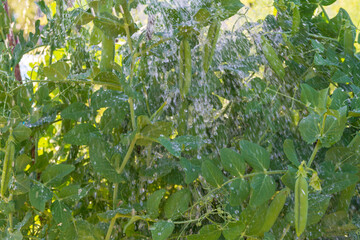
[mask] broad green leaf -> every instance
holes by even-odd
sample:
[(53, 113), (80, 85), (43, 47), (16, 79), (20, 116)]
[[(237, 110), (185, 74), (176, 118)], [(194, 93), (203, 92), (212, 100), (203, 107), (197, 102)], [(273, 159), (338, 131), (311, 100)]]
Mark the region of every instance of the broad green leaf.
[(30, 185), (31, 181), (29, 177), (24, 173), (20, 173), (15, 176), (15, 186), (14, 195), (18, 195), (28, 193), (30, 189)]
[(327, 194), (331, 194), (339, 192), (352, 185), (358, 182), (359, 180), (359, 176), (355, 175), (355, 174), (343, 172), (336, 172), (334, 173), (328, 174), (323, 180), (322, 188), (323, 192)]
[(337, 111), (333, 109), (334, 116), (330, 115), (327, 115), (325, 121), (323, 132), (320, 138), (321, 142), (324, 147), (329, 147), (334, 144), (340, 140), (343, 134), (343, 132), (346, 126), (346, 118), (347, 108), (348, 107), (344, 106)]
[(359, 163), (360, 163), (360, 151), (356, 151), (356, 149), (345, 147), (332, 147), (326, 152), (325, 157), (325, 161), (329, 161), (335, 165), (340, 166), (344, 164), (351, 164), (355, 165)]
[(13, 136), (14, 136), (17, 142), (21, 142), (28, 139), (30, 136), (32, 132), (30, 128), (27, 127), (22, 124), (19, 124), (18, 126), (14, 128), (13, 132)]
[(232, 174), (232, 175), (237, 177), (241, 177), (245, 172), (246, 165), (244, 160), (240, 154), (231, 149), (227, 148), (224, 148), (220, 150), (220, 155), (222, 164), (225, 170)]
[(239, 239), (239, 237), (245, 229), (245, 227), (246, 227), (244, 223), (240, 221), (236, 221), (238, 222), (231, 222), (228, 224), (226, 226), (222, 231), (222, 234), (226, 240), (235, 240)]
[(86, 121), (90, 119), (92, 112), (90, 108), (83, 103), (81, 102), (77, 102), (73, 103), (64, 109), (61, 113), (61, 117), (64, 119), (69, 119), (77, 121)]
[(275, 182), (271, 176), (263, 174), (260, 174), (253, 177), (250, 184), (251, 186), (252, 192), (249, 204), (252, 206), (259, 206), (269, 200), (274, 194), (276, 189), (276, 185)]
[(165, 147), (167, 151), (174, 156), (179, 158), (181, 155), (181, 149), (182, 151), (180, 144), (174, 141), (164, 137), (159, 137), (157, 139), (161, 145)]
[(212, 224), (210, 224), (203, 226), (199, 231), (199, 233), (194, 235), (190, 235), (188, 236), (188, 240), (217, 240), (219, 239), (221, 235), (221, 231), (217, 226)]
[(97, 45), (101, 42), (103, 35), (100, 29), (95, 26), (94, 26), (91, 33), (90, 37), (90, 41), (89, 44), (92, 45)]
[(214, 187), (219, 187), (223, 184), (224, 180), (224, 176), (221, 171), (214, 163), (209, 160), (205, 160), (202, 164), (201, 168), (202, 172), (202, 175), (205, 179), (207, 183)]
[(47, 185), (51, 185), (61, 183), (61, 181), (65, 176), (69, 174), (76, 169), (74, 165), (66, 164), (57, 164), (55, 165), (48, 165), (46, 169), (42, 172), (41, 177), (42, 182)]
[(321, 118), (318, 114), (314, 113), (311, 113), (311, 114), (301, 120), (299, 124), (299, 130), (303, 140), (310, 144), (315, 142), (320, 136), (320, 130)]
[(103, 239), (103, 234), (100, 228), (92, 224), (85, 220), (79, 219), (77, 219), (75, 223), (76, 227), (77, 235), (78, 235), (78, 239), (95, 240), (99, 240)]
[(250, 205), (247, 206), (244, 211), (241, 212), (240, 216), (240, 220), (245, 226), (247, 230), (246, 229), (246, 234), (253, 235), (254, 235), (258, 234), (261, 230), (266, 213), (267, 209), (267, 204), (265, 203), (257, 207)]
[(108, 89), (106, 90), (102, 88), (92, 94), (91, 99), (91, 105), (89, 106), (95, 110), (97, 110), (101, 108), (109, 107), (113, 107), (115, 108), (125, 102), (127, 102), (128, 98), (123, 92)]
[(310, 86), (306, 84), (301, 84), (301, 101), (305, 103), (308, 107), (309, 106), (316, 109), (314, 110), (320, 114), (324, 113), (326, 110), (326, 106), (328, 94), (328, 88), (318, 91), (314, 89)]
[(180, 217), (188, 208), (189, 202), (190, 204), (191, 195), (190, 191), (188, 189), (185, 189), (178, 191), (170, 196), (166, 201), (164, 207), (164, 213), (166, 218), (175, 220), (176, 219)]
[(245, 179), (236, 179), (229, 184), (230, 195), (229, 202), (231, 205), (232, 206), (239, 206), (243, 201), (247, 199), (250, 193), (250, 189), (249, 182)]
[(158, 221), (160, 222), (156, 222), (151, 228), (152, 239), (157, 240), (166, 240), (172, 233), (175, 227), (174, 223), (170, 221)]
[(24, 171), (28, 165), (29, 164), (33, 161), (32, 160), (29, 156), (25, 154), (22, 154), (18, 156), (15, 160), (15, 165), (16, 173), (20, 173)]
[(290, 161), (292, 163), (296, 166), (299, 166), (300, 164), (298, 160), (298, 159), (295, 148), (293, 141), (289, 139), (286, 139), (284, 142), (283, 146), (284, 152), (286, 156)]
[[(109, 180), (111, 182), (118, 183), (124, 180), (117, 172), (115, 168), (112, 164), (111, 158), (115, 155), (111, 153), (111, 148), (108, 143), (101, 139), (97, 138), (91, 138), (89, 145), (89, 149), (90, 159), (92, 165), (96, 173), (97, 173)], [(117, 157), (121, 157), (119, 156), (114, 156)]]
[(327, 195), (315, 193), (310, 193), (309, 196), (308, 200), (309, 206), (308, 210), (307, 225), (309, 226), (313, 224), (315, 224), (319, 222), (325, 213), (329, 205), (330, 199), (331, 199), (331, 195)]
[(56, 81), (61, 80), (65, 80), (68, 76), (70, 72), (70, 67), (67, 63), (63, 62), (57, 62), (48, 66), (44, 67), (44, 75), (50, 80)]
[(236, 14), (244, 5), (238, 0), (216, 0), (216, 2), (220, 4), (219, 7), (220, 7), (219, 10), (220, 14), (219, 16), (221, 20), (224, 20), (229, 18)]
[(57, 195), (59, 199), (59, 200), (72, 201), (77, 201), (84, 197), (88, 194), (92, 187), (91, 186), (87, 186), (82, 188), (79, 184), (70, 184), (60, 189), (60, 190)]
[(296, 178), (297, 171), (298, 170), (292, 167), (289, 167), (288, 171), (281, 177), (281, 181), (289, 188), (294, 191)]
[(152, 124), (150, 124), (146, 126), (141, 130), (140, 131), (140, 137), (137, 141), (136, 144), (145, 146), (156, 140), (157, 138), (162, 137), (168, 137), (171, 135), (172, 131), (172, 122), (167, 122), (159, 121)]
[(64, 203), (62, 201), (56, 200), (51, 204), (51, 208), (50, 209), (54, 220), (60, 230), (61, 236), (70, 238), (68, 237), (76, 238), (76, 232), (75, 227), (73, 221), (72, 214), (70, 208)]
[(8, 240), (21, 240), (23, 239), (23, 235), (22, 235), (21, 231), (17, 230), (13, 232), (8, 232), (9, 235), (5, 238)]
[(203, 8), (199, 9), (198, 11), (194, 16), (194, 18), (199, 24), (204, 26), (208, 24), (209, 20), (210, 20), (211, 14), (207, 9)]
[(337, 88), (333, 93), (331, 97), (331, 104), (329, 108), (331, 109), (338, 110), (342, 107), (346, 105), (346, 101), (349, 97), (349, 95), (344, 91), (340, 88)]
[(106, 87), (109, 89), (116, 91), (116, 90), (120, 91), (122, 89), (120, 84), (120, 80), (117, 76), (117, 75), (112, 72), (100, 72), (94, 79), (95, 82), (104, 83), (108, 83), (116, 85), (117, 86)]
[(95, 19), (95, 16), (93, 16), (90, 9), (86, 11), (85, 11), (80, 8), (76, 8), (73, 14), (75, 14), (77, 15), (75, 20), (75, 24), (78, 25), (85, 25), (89, 23)]
[(194, 164), (193, 161), (191, 161), (185, 158), (181, 158), (180, 160), (180, 164), (182, 168), (185, 173), (185, 183), (188, 184), (192, 183), (194, 181), (198, 178), (199, 174), (201, 171), (201, 167), (197, 165)]
[(96, 137), (100, 136), (98, 130), (92, 125), (88, 123), (85, 123), (77, 125), (76, 126), (64, 135), (64, 142), (75, 145), (89, 145), (90, 143), (90, 139)]
[(240, 140), (240, 145), (242, 153), (242, 155), (247, 163), (251, 166), (256, 170), (259, 171), (263, 171), (268, 169), (270, 164), (270, 154), (262, 147), (257, 144), (250, 142), (246, 140), (242, 140), (241, 142)]
[(337, 70), (333, 75), (331, 78), (331, 80), (337, 83), (341, 83), (345, 84), (350, 83), (352, 82), (351, 78), (349, 78), (347, 74), (346, 74), (340, 70)]
[(150, 217), (154, 219), (158, 217), (159, 215), (159, 206), (161, 201), (165, 194), (166, 190), (164, 189), (160, 189), (151, 194), (148, 199), (146, 204), (147, 214), (151, 216)]
[(129, 105), (127, 102), (123, 102), (122, 104), (116, 107), (108, 108), (105, 110), (101, 118), (100, 125), (99, 123), (99, 128), (105, 133), (112, 133), (113, 129), (117, 129), (123, 125), (129, 112)]
[(41, 212), (43, 212), (45, 209), (45, 205), (52, 197), (52, 193), (48, 188), (41, 184), (33, 184), (30, 189), (29, 193), (29, 197), (31, 205)]

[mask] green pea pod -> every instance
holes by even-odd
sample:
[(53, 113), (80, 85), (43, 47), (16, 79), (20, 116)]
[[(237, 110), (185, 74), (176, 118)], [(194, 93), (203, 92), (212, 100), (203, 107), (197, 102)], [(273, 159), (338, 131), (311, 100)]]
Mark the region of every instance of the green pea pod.
[(284, 78), (285, 74), (285, 70), (280, 59), (279, 59), (275, 50), (274, 49), (265, 37), (266, 36), (261, 36), (261, 43), (263, 52), (271, 68), (279, 77)]
[(295, 216), (295, 225), (296, 233), (298, 237), (304, 232), (307, 223), (308, 207), (308, 184), (305, 177), (301, 176), (299, 176), (296, 181), (295, 186), (295, 210), (294, 208)]
[(218, 20), (214, 20), (211, 24), (208, 31), (206, 42), (204, 47), (203, 62), (203, 68), (206, 73), (207, 73), (211, 64), (213, 56), (215, 51), (216, 45), (219, 36), (221, 24), (222, 23)]
[(269, 231), (274, 224), (284, 206), (286, 199), (289, 193), (289, 189), (288, 188), (284, 188), (277, 194), (271, 203), (268, 209), (267, 210), (261, 232), (264, 233)]
[(2, 172), (1, 185), (1, 196), (4, 197), (6, 193), (8, 188), (8, 184), (10, 179), (11, 173), (11, 167), (14, 160), (15, 149), (15, 145), (13, 136), (11, 134), (10, 136), (6, 143), (5, 150), (5, 154)]
[(298, 6), (295, 6), (293, 10), (293, 15), (292, 30), (292, 34), (294, 35), (299, 32), (300, 28), (301, 21), (301, 17), (300, 13), (299, 8)]
[(344, 32), (344, 47), (345, 53), (349, 55), (353, 55), (354, 53), (354, 44), (355, 40), (352, 31), (351, 26), (349, 22), (346, 22)]
[(191, 51), (189, 43), (186, 39), (183, 39), (180, 45), (180, 69), (179, 73), (180, 85), (180, 93), (183, 99), (186, 96), (190, 88), (191, 84), (191, 76), (192, 72), (191, 59)]

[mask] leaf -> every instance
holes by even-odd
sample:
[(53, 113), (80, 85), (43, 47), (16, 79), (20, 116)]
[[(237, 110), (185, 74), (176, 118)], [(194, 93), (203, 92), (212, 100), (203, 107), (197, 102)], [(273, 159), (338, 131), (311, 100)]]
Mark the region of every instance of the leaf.
[(329, 205), (331, 197), (331, 195), (327, 195), (315, 193), (310, 193), (309, 196), (308, 200), (309, 204), (308, 213), (307, 226), (309, 226), (318, 223), (321, 219), (325, 213)]
[(326, 111), (326, 107), (328, 94), (328, 88), (323, 89), (319, 91), (318, 91), (314, 89), (310, 86), (306, 84), (301, 84), (301, 101), (305, 103), (306, 105), (316, 109), (315, 110), (321, 115)]
[(338, 88), (333, 92), (331, 99), (331, 104), (329, 108), (331, 109), (338, 110), (342, 107), (346, 105), (346, 101), (349, 97), (349, 95), (347, 94), (348, 93), (342, 90), (344, 89)]
[(63, 62), (57, 62), (48, 66), (44, 67), (43, 71), (45, 76), (50, 80), (56, 81), (61, 80), (65, 80), (69, 74), (70, 72), (70, 67), (67, 63)]
[(323, 133), (320, 138), (321, 142), (324, 147), (329, 147), (334, 144), (340, 140), (343, 134), (343, 132), (346, 126), (346, 121), (347, 107), (345, 106), (337, 110), (333, 110), (333, 112), (334, 116), (328, 115), (326, 116), (325, 123), (323, 131)]
[(52, 197), (52, 193), (48, 188), (41, 184), (33, 184), (30, 189), (29, 193), (29, 197), (31, 205), (41, 212), (42, 212), (45, 210), (45, 206), (46, 202), (50, 200)]
[(127, 102), (128, 98), (123, 92), (108, 89), (106, 90), (102, 88), (92, 94), (91, 99), (91, 105), (90, 105), (92, 109), (97, 110), (101, 108), (110, 107), (116, 108), (118, 106), (124, 103), (125, 102)]
[(61, 200), (65, 200), (65, 202), (72, 201), (77, 201), (84, 197), (88, 194), (92, 187), (89, 185), (82, 188), (81, 187), (79, 184), (70, 184), (60, 189), (60, 190), (57, 195), (60, 201)]
[(204, 26), (208, 24), (209, 21), (211, 16), (210, 12), (206, 9), (204, 8), (200, 8), (202, 9), (199, 9), (197, 13), (194, 16), (194, 18), (199, 24)]
[(274, 194), (276, 189), (276, 185), (272, 177), (268, 175), (263, 174), (259, 174), (259, 175), (254, 176), (250, 183), (252, 191), (252, 193), (249, 204), (252, 206), (259, 206), (269, 200)]
[(244, 179), (236, 179), (229, 184), (230, 194), (229, 202), (231, 206), (239, 206), (243, 201), (247, 199), (250, 193), (250, 186), (248, 181)]
[(236, 14), (244, 5), (238, 0), (216, 0), (216, 2), (220, 4), (219, 8), (220, 14), (219, 16), (221, 20), (224, 20), (229, 18)]
[(240, 221), (236, 221), (238, 222), (229, 222), (226, 226), (222, 231), (222, 233), (226, 240), (235, 240), (239, 239), (239, 237), (245, 229), (245, 227), (246, 227), (244, 223)]
[(225, 170), (232, 174), (234, 176), (238, 177), (242, 177), (242, 176), (245, 172), (246, 165), (244, 160), (240, 154), (231, 149), (225, 148), (224, 148), (220, 150), (220, 155), (222, 164)]
[(138, 145), (146, 146), (160, 137), (168, 137), (171, 135), (172, 131), (172, 123), (170, 122), (159, 121), (152, 124), (150, 124), (146, 126), (141, 130), (140, 131), (140, 136), (136, 143)]
[(303, 140), (310, 144), (315, 142), (320, 136), (320, 122), (321, 124), (320, 116), (315, 113), (311, 113), (311, 114), (301, 120), (299, 124), (299, 130)]
[(82, 124), (76, 125), (76, 126), (64, 135), (64, 142), (75, 145), (88, 145), (90, 144), (90, 140), (91, 138), (95, 138), (100, 136), (99, 132), (94, 126), (89, 123), (84, 123)]
[(162, 137), (157, 138), (157, 139), (161, 145), (163, 145), (169, 152), (171, 154), (174, 156), (179, 158), (181, 155), (181, 149), (182, 151), (180, 144), (174, 141), (169, 139), (170, 138)]
[(263, 171), (268, 169), (270, 164), (270, 154), (262, 147), (254, 143), (252, 143), (246, 140), (242, 140), (241, 142), (240, 140), (240, 146), (242, 153), (242, 155), (247, 163), (252, 166), (255, 170), (259, 171)]
[(332, 147), (326, 152), (325, 156), (325, 160), (330, 162), (337, 166), (341, 166), (344, 164), (351, 164), (355, 165), (359, 163), (360, 163), (360, 152), (355, 149), (347, 147)]
[(51, 12), (50, 10), (44, 1), (45, 0), (41, 0), (37, 2), (34, 3), (37, 4), (42, 13), (44, 13), (47, 17), (48, 20), (52, 19), (51, 18)]
[(331, 78), (331, 80), (337, 83), (340, 83), (347, 84), (352, 82), (351, 78), (349, 78), (347, 74), (346, 74), (340, 70), (337, 70), (333, 75)]
[(221, 231), (216, 225), (212, 224), (210, 224), (203, 226), (199, 231), (199, 233), (194, 235), (190, 235), (188, 236), (188, 240), (217, 240), (219, 239), (221, 235)]
[(22, 154), (18, 156), (15, 160), (15, 165), (16, 173), (20, 173), (24, 171), (28, 165), (29, 164), (32, 162), (32, 159), (28, 156), (26, 154)]
[[(91, 138), (89, 145), (89, 150), (90, 160), (95, 172), (99, 174), (107, 179), (111, 182), (115, 183), (119, 183), (124, 180), (121, 175), (118, 174), (115, 168), (112, 164), (111, 160), (114, 154), (112, 154), (112, 150), (108, 143), (103, 140), (96, 138)], [(121, 157), (118, 155), (114, 157)]]
[(115, 73), (111, 72), (100, 72), (94, 79), (95, 82), (104, 83), (108, 83), (116, 85), (116, 86), (107, 87), (107, 88), (115, 91), (119, 91), (122, 90), (120, 83), (120, 80)]
[(53, 165), (48, 165), (41, 175), (41, 179), (44, 184), (50, 186), (52, 185), (61, 183), (61, 181), (65, 176), (69, 174), (75, 170), (75, 166), (74, 165), (66, 164), (55, 164), (57, 165), (51, 164)]
[(284, 152), (286, 156), (290, 161), (292, 163), (296, 166), (298, 167), (300, 164), (298, 160), (298, 158), (295, 149), (293, 141), (289, 139), (286, 139), (284, 142), (283, 146)]
[(129, 208), (116, 208), (118, 209), (110, 210), (109, 210), (103, 213), (98, 213), (97, 215), (100, 220), (101, 221), (109, 222), (107, 221), (109, 221), (117, 215), (115, 214), (127, 215), (131, 216), (131, 214), (133, 211), (133, 209)]
[(189, 202), (190, 204), (191, 195), (190, 191), (188, 189), (185, 189), (178, 191), (170, 196), (166, 201), (164, 207), (164, 213), (166, 218), (175, 220), (176, 219), (180, 217), (188, 208)]
[(64, 119), (69, 119), (77, 121), (86, 121), (90, 119), (92, 112), (90, 108), (83, 103), (81, 102), (77, 102), (73, 103), (64, 109), (61, 113), (61, 117)]
[(172, 233), (175, 227), (174, 223), (169, 221), (158, 221), (160, 222), (156, 222), (151, 228), (152, 239), (157, 240), (166, 240)]
[(21, 142), (25, 140), (29, 139), (30, 135), (31, 135), (32, 131), (31, 129), (22, 124), (19, 124), (18, 126), (14, 128), (13, 133), (14, 138), (15, 136), (16, 141), (20, 143)]
[(70, 209), (66, 204), (61, 201), (57, 200), (55, 200), (51, 205), (50, 209), (54, 220), (56, 224), (60, 230), (63, 237), (76, 237), (76, 233), (75, 228), (73, 221), (72, 214)]
[(323, 192), (327, 194), (331, 194), (339, 192), (356, 183), (359, 181), (359, 177), (356, 175), (351, 173), (343, 172), (337, 172), (333, 173), (327, 174), (323, 180), (323, 183), (322, 188)]
[(78, 25), (85, 25), (89, 23), (95, 19), (95, 16), (92, 15), (91, 10), (92, 9), (87, 9), (89, 10), (85, 11), (80, 8), (76, 8), (74, 14), (77, 14), (77, 16), (75, 20), (75, 24)]
[(148, 199), (146, 205), (147, 213), (151, 218), (156, 219), (159, 215), (159, 206), (161, 201), (165, 194), (166, 190), (164, 189), (160, 189), (151, 194)]
[(99, 240), (103, 239), (103, 233), (101, 229), (97, 226), (92, 224), (85, 220), (79, 219), (77, 219), (75, 224), (78, 237), (78, 239), (95, 240)]
[(267, 208), (267, 204), (265, 203), (257, 207), (250, 205), (247, 206), (244, 211), (241, 212), (240, 217), (240, 221), (244, 223), (246, 227), (246, 234), (249, 235), (256, 235), (260, 232), (263, 225), (265, 215), (266, 215)]
[(194, 181), (198, 178), (199, 174), (201, 171), (201, 167), (192, 163), (191, 161), (185, 158), (181, 158), (180, 160), (180, 164), (182, 168), (182, 169), (185, 173), (185, 183), (188, 184), (192, 183)]
[(202, 169), (202, 174), (208, 184), (209, 183), (211, 186), (216, 187), (221, 187), (224, 181), (224, 177), (220, 169), (213, 163), (209, 160), (205, 160), (202, 164), (201, 171)]
[(30, 179), (25, 173), (20, 173), (22, 174), (17, 174), (15, 177), (15, 186), (14, 195), (18, 195), (28, 193), (30, 190), (30, 184), (31, 180)]

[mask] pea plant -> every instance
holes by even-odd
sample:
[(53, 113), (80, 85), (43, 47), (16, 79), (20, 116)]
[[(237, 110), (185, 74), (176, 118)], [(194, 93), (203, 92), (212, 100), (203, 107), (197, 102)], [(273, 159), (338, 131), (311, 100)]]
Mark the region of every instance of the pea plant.
[[(13, 32), (13, 18), (8, 14), (6, 1), (0, 0), (0, 132), (1, 142), (0, 237), (6, 239), (204, 239), (208, 240), (265, 239), (355, 239), (359, 238), (360, 122), (360, 62), (358, 29), (344, 8), (331, 19), (324, 8), (337, 0), (274, 0), (274, 13), (255, 23), (247, 17), (247, 8), (238, 0), (178, 1), (126, 0), (94, 0), (74, 1), (54, 0), (47, 4), (42, 0), (35, 2), (47, 19), (45, 27), (36, 20), (34, 33)], [(18, 65), (24, 55), (30, 53), (39, 56), (39, 60), (33, 62), (25, 79), (18, 79)], [(147, 24), (139, 20), (138, 12), (144, 12)]]

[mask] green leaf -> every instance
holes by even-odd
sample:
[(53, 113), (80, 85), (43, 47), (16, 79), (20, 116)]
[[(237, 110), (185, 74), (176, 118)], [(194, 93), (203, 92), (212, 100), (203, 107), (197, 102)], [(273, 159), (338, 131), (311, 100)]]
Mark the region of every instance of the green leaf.
[(84, 123), (82, 124), (76, 125), (76, 126), (64, 135), (64, 142), (75, 145), (89, 145), (90, 141), (90, 139), (95, 137), (95, 138), (100, 136), (99, 132), (94, 126), (89, 123)]
[(225, 170), (232, 174), (232, 175), (237, 177), (241, 177), (245, 172), (246, 165), (244, 160), (240, 154), (231, 149), (225, 148), (224, 148), (220, 150), (220, 155), (222, 164)]
[(334, 115), (335, 116), (329, 115), (327, 115), (325, 121), (324, 130), (323, 128), (323, 133), (320, 138), (321, 142), (324, 147), (329, 147), (334, 144), (340, 140), (343, 134), (343, 132), (346, 126), (346, 120), (347, 108), (348, 107), (344, 106), (337, 111), (335, 110), (332, 111)]
[(55, 164), (57, 165), (51, 164), (53, 165), (48, 165), (41, 175), (41, 179), (44, 184), (49, 186), (50, 185), (57, 184), (61, 183), (61, 181), (65, 176), (69, 174), (75, 170), (75, 166), (74, 165), (66, 164)]
[(240, 140), (240, 146), (242, 153), (242, 155), (247, 163), (252, 166), (255, 170), (259, 171), (263, 171), (268, 169), (270, 164), (270, 154), (262, 147), (257, 144), (253, 143), (250, 142), (246, 140), (242, 140), (241, 142)]
[(295, 187), (296, 178), (297, 170), (298, 169), (293, 168), (290, 166), (287, 172), (281, 177), (281, 181), (289, 188), (294, 191)]
[(158, 221), (160, 222), (156, 222), (151, 228), (152, 239), (157, 240), (166, 240), (172, 233), (175, 227), (174, 223), (169, 221)]
[(24, 171), (28, 165), (32, 162), (32, 159), (28, 156), (26, 154), (22, 154), (18, 156), (15, 160), (15, 165), (16, 173), (20, 173)]
[(150, 217), (154, 219), (158, 217), (159, 215), (159, 206), (161, 201), (165, 194), (166, 190), (164, 189), (160, 189), (151, 194), (148, 199), (146, 205), (147, 213)]
[(91, 33), (90, 37), (90, 41), (89, 44), (92, 45), (97, 45), (101, 42), (103, 34), (102, 36), (102, 34), (101, 30), (95, 26), (94, 26)]
[(116, 108), (117, 106), (121, 105), (125, 102), (127, 102), (128, 98), (123, 92), (108, 89), (106, 90), (102, 88), (92, 94), (91, 99), (91, 105), (90, 105), (92, 109), (97, 110), (101, 108), (110, 107)]
[(193, 162), (185, 158), (181, 158), (180, 160), (180, 164), (182, 168), (182, 169), (185, 173), (185, 183), (188, 184), (192, 183), (194, 181), (198, 178), (199, 174), (201, 171), (201, 167), (197, 165), (193, 164)]
[(329, 108), (331, 109), (338, 110), (342, 107), (346, 105), (346, 101), (349, 97), (349, 95), (344, 91), (340, 88), (337, 88), (333, 93), (331, 97), (331, 104)]
[(320, 136), (320, 128), (321, 118), (318, 114), (314, 113), (311, 113), (311, 114), (301, 120), (299, 124), (299, 130), (303, 140), (310, 144), (315, 142)]
[(245, 226), (247, 228), (246, 233), (248, 235), (254, 235), (258, 234), (261, 230), (263, 225), (264, 218), (266, 214), (267, 210), (267, 204), (265, 203), (257, 207), (250, 205), (247, 206), (244, 211), (241, 212), (240, 216), (240, 220)]
[(323, 180), (322, 188), (323, 192), (327, 194), (331, 194), (339, 192), (356, 183), (359, 181), (359, 177), (355, 174), (344, 172), (337, 172), (333, 173), (327, 174)]
[(100, 72), (94, 79), (95, 82), (106, 83), (110, 83), (118, 86), (117, 87), (113, 86), (109, 87), (106, 88), (116, 91), (116, 90), (120, 91), (122, 89), (120, 85), (120, 80), (115, 73), (111, 72)]
[(21, 142), (25, 140), (29, 139), (30, 135), (31, 135), (32, 131), (31, 129), (22, 124), (19, 124), (18, 126), (14, 128), (13, 132), (13, 136), (14, 136), (17, 142)]
[(229, 202), (231, 206), (239, 206), (243, 201), (247, 199), (250, 193), (250, 187), (249, 182), (245, 179), (236, 179), (229, 184), (230, 194)]
[(102, 230), (98, 227), (92, 224), (85, 220), (79, 219), (77, 219), (75, 224), (78, 237), (78, 239), (95, 240), (99, 240), (103, 239), (103, 234)]
[(327, 195), (315, 193), (310, 193), (309, 195), (308, 202), (309, 204), (307, 222), (307, 226), (309, 226), (318, 223), (321, 219), (325, 213), (329, 205), (331, 197), (331, 195)]
[(52, 197), (52, 193), (48, 188), (41, 184), (33, 184), (30, 189), (29, 193), (29, 197), (31, 205), (41, 212), (42, 212), (45, 210), (45, 206), (46, 202), (50, 200)]
[(140, 137), (137, 141), (136, 144), (145, 146), (156, 140), (157, 138), (162, 137), (168, 137), (171, 135), (172, 131), (172, 123), (170, 122), (159, 121), (152, 124), (150, 124), (146, 126), (141, 130), (140, 131)]
[(118, 214), (127, 215), (131, 216), (131, 214), (133, 211), (133, 209), (129, 208), (116, 208), (118, 209), (111, 210), (105, 211), (107, 212), (97, 214), (98, 218), (102, 221), (108, 222), (109, 221)]
[(51, 18), (51, 12), (50, 10), (44, 1), (45, 0), (41, 0), (37, 2), (34, 3), (37, 4), (42, 13), (44, 13), (47, 17), (48, 20), (52, 19)]
[(115, 157), (122, 157), (118, 155), (120, 154), (114, 154), (112, 153), (112, 149), (107, 142), (98, 138), (91, 138), (89, 145), (89, 150), (90, 160), (95, 172), (99, 174), (109, 180), (110, 182), (119, 183), (124, 180), (117, 172), (115, 167), (112, 164), (112, 158)]
[(48, 66), (44, 67), (43, 71), (45, 76), (50, 80), (56, 81), (61, 80), (65, 80), (69, 74), (70, 72), (70, 67), (67, 63), (63, 62), (57, 62)]
[(29, 177), (24, 173), (20, 173), (22, 174), (17, 174), (15, 177), (15, 186), (14, 195), (18, 195), (28, 193), (30, 190), (30, 185), (31, 181)]
[(224, 20), (229, 18), (236, 14), (236, 13), (245, 5), (241, 3), (240, 0), (216, 0), (216, 2), (220, 4), (219, 7), (220, 7), (219, 10), (220, 14), (219, 16), (221, 20)]
[(239, 237), (245, 229), (245, 227), (246, 227), (244, 223), (240, 221), (236, 221), (238, 222), (232, 222), (228, 223), (224, 229), (223, 228), (222, 233), (226, 240), (235, 240), (239, 239)]
[(207, 183), (214, 187), (219, 187), (223, 184), (224, 180), (224, 176), (221, 171), (214, 163), (209, 160), (205, 160), (202, 164), (201, 168), (203, 177), (204, 177)]
[(75, 20), (75, 24), (78, 25), (85, 25), (89, 23), (95, 19), (95, 16), (93, 16), (90, 9), (86, 11), (85, 11), (80, 8), (76, 8), (74, 14), (77, 14), (77, 16)]
[(81, 187), (79, 184), (70, 184), (60, 189), (60, 190), (57, 195), (59, 199), (60, 200), (70, 201), (77, 201), (84, 197), (88, 194), (92, 187), (90, 186), (86, 186), (82, 188)]
[(306, 84), (301, 84), (301, 101), (305, 103), (306, 105), (316, 109), (314, 110), (321, 114), (323, 114), (326, 110), (326, 106), (328, 94), (328, 88), (318, 91), (314, 89), (310, 86)]
[(157, 138), (157, 139), (161, 145), (165, 147), (169, 152), (171, 154), (174, 156), (179, 158), (181, 155), (181, 149), (182, 151), (180, 144), (168, 138), (162, 137)]
[(340, 83), (347, 84), (352, 82), (351, 78), (349, 78), (347, 74), (346, 74), (340, 70), (337, 70), (333, 75), (331, 78), (331, 80), (337, 83)]
[(217, 240), (219, 239), (221, 235), (221, 231), (217, 226), (212, 224), (209, 224), (204, 226), (200, 229), (198, 234), (188, 236), (188, 240)]
[(207, 9), (203, 8), (199, 9), (198, 11), (194, 16), (194, 18), (199, 24), (204, 26), (208, 24), (210, 20), (211, 14)]
[(269, 200), (274, 194), (276, 189), (276, 185), (272, 177), (268, 175), (263, 174), (259, 174), (259, 175), (254, 176), (251, 181), (251, 186), (252, 192), (249, 204), (252, 206), (259, 206)]
[(71, 211), (69, 207), (64, 203), (62, 201), (56, 200), (51, 204), (51, 208), (50, 209), (54, 220), (56, 224), (60, 230), (62, 238), (63, 237), (68, 237), (76, 238), (76, 233)]
[(166, 201), (164, 207), (164, 213), (166, 218), (175, 220), (176, 219), (180, 217), (188, 208), (189, 202), (190, 204), (191, 195), (190, 191), (188, 189), (185, 189), (178, 191), (170, 196)]
[(340, 167), (344, 164), (350, 164), (355, 165), (359, 163), (360, 163), (360, 151), (357, 151), (357, 149), (355, 149), (347, 147), (332, 147), (326, 152), (325, 157), (325, 161), (329, 161), (335, 165)]
[(292, 163), (296, 166), (298, 167), (300, 164), (298, 160), (298, 159), (295, 148), (293, 141), (289, 139), (286, 139), (284, 142), (283, 146), (284, 152), (286, 156), (290, 161)]
[(83, 103), (81, 102), (77, 102), (73, 103), (64, 109), (61, 113), (61, 117), (64, 119), (69, 119), (77, 121), (86, 121), (90, 119), (92, 112), (90, 108)]

